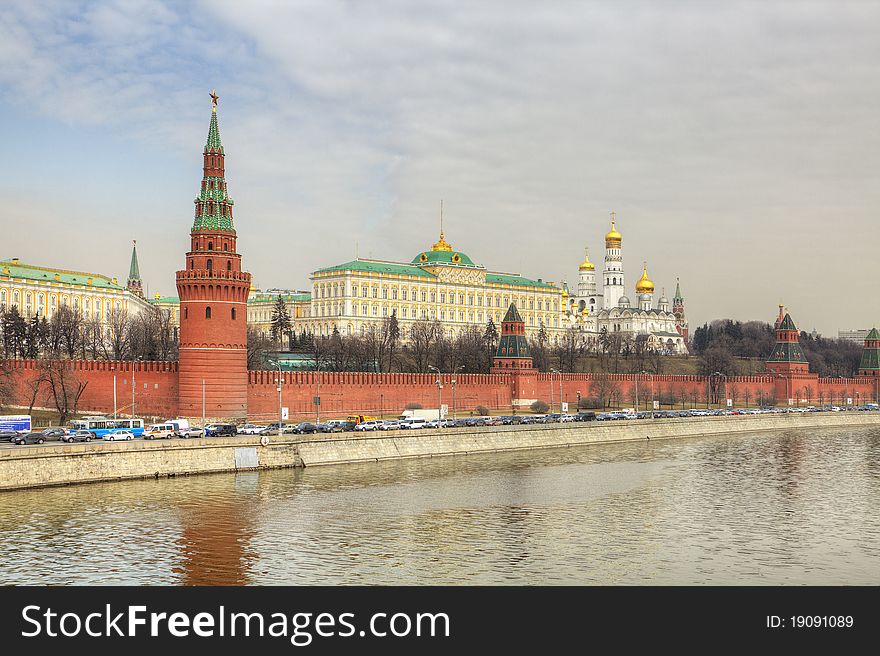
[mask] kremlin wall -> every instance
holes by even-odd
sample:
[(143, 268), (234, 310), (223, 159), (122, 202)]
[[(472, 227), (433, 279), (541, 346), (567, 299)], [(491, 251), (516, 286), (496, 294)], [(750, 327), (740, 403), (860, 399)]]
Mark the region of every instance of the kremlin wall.
[[(199, 423), (203, 414), (210, 421), (274, 420), (279, 414), (277, 371), (247, 371), (247, 299), (252, 280), (236, 250), (233, 205), (225, 180), (225, 157), (217, 123), (215, 94), (204, 157), (203, 178), (194, 209), (195, 215), (183, 268), (176, 275), (180, 306), (180, 362), (60, 361), (84, 387), (78, 403), (78, 412), (112, 414), (116, 389), (116, 411), (123, 416), (132, 414), (132, 386), (134, 390), (134, 415), (149, 418), (187, 417)], [(648, 408), (651, 399), (673, 398), (678, 408), (706, 404), (711, 386), (716, 404), (730, 397), (736, 406), (845, 403), (849, 397), (855, 405), (877, 400), (880, 390), (880, 336), (875, 329), (867, 337), (859, 378), (821, 378), (811, 373), (798, 343), (798, 329), (781, 307), (776, 323), (777, 341), (764, 375), (715, 379), (699, 376), (612, 374), (545, 374), (533, 368), (525, 333), (525, 323), (513, 302), (504, 317), (494, 365), (490, 374), (442, 374), (442, 403), (461, 416), (480, 406), (506, 413), (527, 410), (532, 401), (567, 402), (573, 412), (578, 400), (598, 396), (612, 399), (615, 407), (633, 407), (637, 386), (641, 408)], [(328, 418), (359, 414), (397, 416), (410, 402), (436, 409), (438, 402), (437, 374), (415, 374), (352, 372), (283, 372), (280, 404), (288, 408), (290, 420)], [(11, 405), (29, 407), (42, 364), (35, 360), (7, 360), (14, 389)], [(33, 405), (51, 408), (45, 382)], [(670, 322), (684, 313), (668, 313)], [(138, 277), (133, 254), (132, 276)], [(622, 283), (622, 271), (613, 283)]]

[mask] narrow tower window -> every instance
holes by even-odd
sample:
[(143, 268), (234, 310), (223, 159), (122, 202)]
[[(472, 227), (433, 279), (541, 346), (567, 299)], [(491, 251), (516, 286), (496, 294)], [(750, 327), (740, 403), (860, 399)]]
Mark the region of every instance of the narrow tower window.
[(212, 261), (211, 259), (207, 259), (206, 263), (206, 267), (208, 271), (211, 271), (212, 269)]
[(184, 319), (188, 319), (188, 308), (184, 308)]
[(211, 307), (209, 306), (207, 306), (205, 312), (205, 318), (207, 319), (211, 319)]
[(210, 240), (208, 243), (208, 251), (213, 251), (213, 244)]
[(231, 311), (231, 319), (234, 320), (236, 319), (236, 312), (235, 308), (232, 308)]
[(227, 260), (227, 271), (231, 271), (231, 261)]

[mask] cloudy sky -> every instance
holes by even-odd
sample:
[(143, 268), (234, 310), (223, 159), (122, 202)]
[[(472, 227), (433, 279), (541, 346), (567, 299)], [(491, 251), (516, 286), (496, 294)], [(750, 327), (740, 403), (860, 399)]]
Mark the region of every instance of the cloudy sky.
[(786, 303), (801, 328), (836, 335), (836, 330), (880, 324), (877, 215), (880, 204), (880, 2), (451, 2), (168, 2), (125, 0), (90, 3), (6, 1), (0, 7), (0, 257), (126, 277), (131, 239), (138, 239), (141, 271), (150, 293), (174, 294), (174, 271), (183, 265), (210, 112), (209, 90), (220, 93), (220, 124), (243, 261), (260, 287), (308, 288), (310, 271), (361, 256), (407, 261), (437, 239), (440, 198), (444, 201), (447, 240), (487, 268), (575, 284), (584, 246), (599, 263), (612, 207), (616, 211), (630, 289), (647, 259), (650, 276), (670, 294), (680, 276), (692, 326), (719, 317), (772, 320), (778, 302)]

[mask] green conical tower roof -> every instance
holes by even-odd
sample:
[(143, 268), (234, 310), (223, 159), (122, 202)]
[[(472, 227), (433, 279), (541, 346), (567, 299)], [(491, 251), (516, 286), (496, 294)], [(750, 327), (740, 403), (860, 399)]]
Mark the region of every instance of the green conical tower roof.
[(861, 374), (869, 374), (873, 375), (880, 370), (880, 331), (873, 327), (872, 330), (866, 335), (864, 347), (860, 363), (859, 370)]
[[(683, 302), (683, 298), (680, 289), (680, 283), (678, 277), (677, 279), (675, 293), (673, 300), (676, 302), (680, 301)], [(679, 304), (681, 303), (676, 303)]]
[(217, 116), (216, 105), (215, 103), (212, 109), (212, 113), (205, 150), (207, 152), (212, 149), (221, 153), (223, 153), (223, 148), (220, 136)]
[(195, 200), (196, 208), (192, 231), (208, 230), (215, 231), (234, 231), (233, 214), (232, 210), (234, 203), (228, 194), (225, 178), (225, 156), (220, 137), (217, 115), (216, 94), (212, 92), (213, 105), (207, 140), (204, 150), (204, 174), (199, 195)]
[(136, 241), (133, 241), (133, 247), (131, 256), (130, 269), (128, 277), (128, 282), (135, 281), (140, 281), (139, 267), (138, 262), (136, 247)]

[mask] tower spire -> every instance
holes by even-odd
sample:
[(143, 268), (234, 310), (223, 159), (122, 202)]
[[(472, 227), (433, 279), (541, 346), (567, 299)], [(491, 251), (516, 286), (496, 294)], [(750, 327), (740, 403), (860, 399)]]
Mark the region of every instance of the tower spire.
[(133, 240), (133, 245), (130, 263), (130, 268), (127, 283), (127, 289), (131, 292), (139, 296), (143, 297), (143, 286), (139, 271), (136, 247), (136, 240)]
[(217, 101), (219, 97), (215, 91), (211, 91), (212, 109), (207, 140), (203, 152), (203, 177), (199, 195), (195, 200), (195, 217), (192, 228), (193, 231), (204, 230), (215, 230), (234, 231), (233, 214), (234, 201), (229, 197), (225, 177), (225, 155), (220, 136), (217, 114)]

